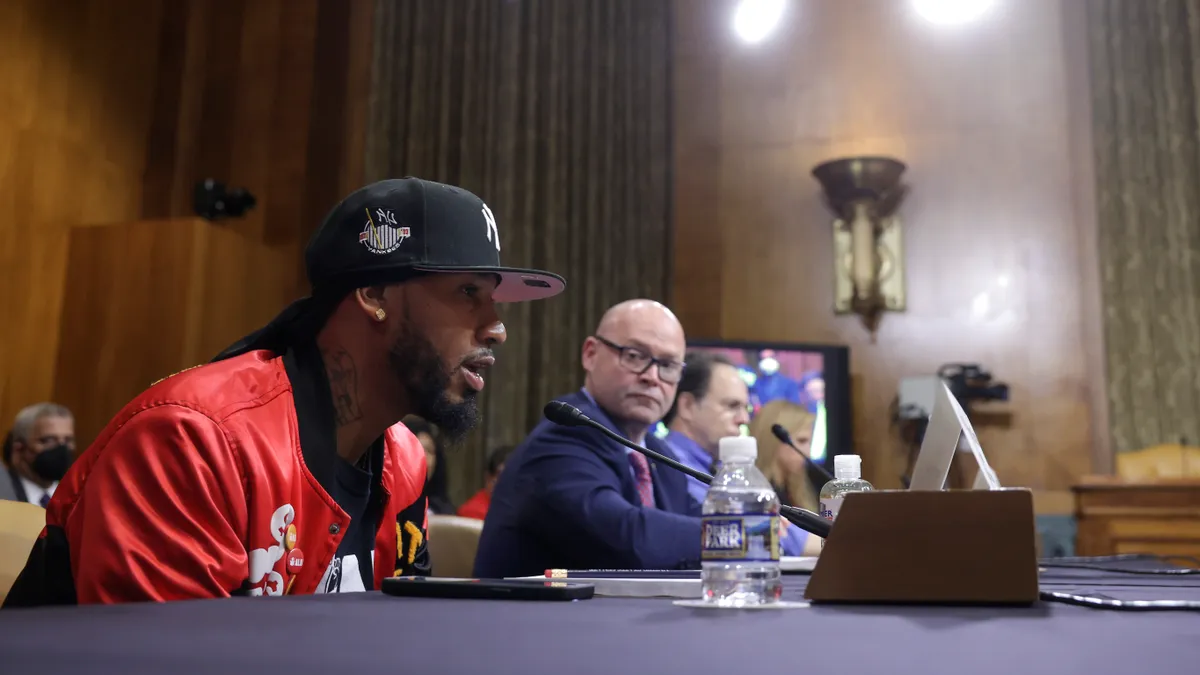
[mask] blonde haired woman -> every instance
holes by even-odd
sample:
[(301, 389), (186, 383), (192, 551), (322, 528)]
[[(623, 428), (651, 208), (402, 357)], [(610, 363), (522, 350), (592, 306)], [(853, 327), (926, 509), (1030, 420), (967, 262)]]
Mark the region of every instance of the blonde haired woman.
[[(750, 421), (749, 433), (757, 440), (758, 452), (757, 467), (768, 478), (782, 502), (814, 511), (818, 508), (817, 491), (808, 478), (804, 459), (791, 448), (778, 440), (771, 431), (773, 425), (780, 424), (789, 432), (794, 443), (806, 454), (811, 443), (816, 416), (799, 405), (781, 399), (767, 402)], [(790, 523), (782, 542), (783, 555), (795, 556), (804, 555), (814, 556), (820, 553), (820, 539), (807, 533)]]

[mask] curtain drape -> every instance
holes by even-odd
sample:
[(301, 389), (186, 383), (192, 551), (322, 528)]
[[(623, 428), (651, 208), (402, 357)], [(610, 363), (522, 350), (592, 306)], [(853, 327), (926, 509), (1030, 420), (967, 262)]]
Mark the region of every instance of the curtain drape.
[(567, 278), (567, 292), (552, 300), (501, 307), (509, 335), (487, 380), (481, 428), (448, 455), (452, 494), (459, 503), (481, 484), (484, 456), (495, 445), (520, 441), (540, 418), (545, 401), (582, 386), (579, 346), (607, 307), (632, 296), (667, 300), (670, 271), (670, 112), (670, 0), (377, 0), (366, 160), (368, 180), (409, 175), (460, 185), (482, 196), (498, 219), (503, 264), (540, 267)]
[(1200, 138), (1200, 3), (1196, 0), (1088, 0), (1097, 184), (1097, 206), (1111, 432), (1114, 451), (1128, 451), (1163, 443), (1200, 443)]

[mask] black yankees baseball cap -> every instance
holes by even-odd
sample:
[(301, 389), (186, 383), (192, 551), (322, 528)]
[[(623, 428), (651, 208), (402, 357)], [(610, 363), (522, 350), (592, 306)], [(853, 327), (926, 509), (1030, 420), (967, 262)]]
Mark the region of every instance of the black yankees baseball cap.
[(546, 271), (508, 267), (500, 263), (501, 246), (497, 221), (492, 211), (478, 196), (460, 187), (410, 177), (377, 182), (352, 193), (333, 209), (306, 249), (306, 270), (315, 292), (327, 288), (354, 288), (410, 278), (412, 273), (473, 272), (495, 274), (500, 280), (492, 298), (498, 302), (516, 302), (549, 298), (565, 290), (564, 278)]
[(306, 271), (314, 295), (294, 302), (265, 327), (245, 337), (215, 357), (214, 362), (261, 348), (281, 352), (299, 336), (309, 336), (322, 325), (337, 303), (351, 290), (368, 286), (403, 282), (426, 274), (449, 273), (482, 273), (495, 275), (499, 281), (492, 298), (497, 302), (516, 302), (549, 298), (564, 291), (565, 279), (547, 271), (501, 266), (499, 229), (494, 214), (478, 196), (462, 188), (412, 177), (379, 181), (353, 192), (332, 209), (308, 244), (305, 255)]

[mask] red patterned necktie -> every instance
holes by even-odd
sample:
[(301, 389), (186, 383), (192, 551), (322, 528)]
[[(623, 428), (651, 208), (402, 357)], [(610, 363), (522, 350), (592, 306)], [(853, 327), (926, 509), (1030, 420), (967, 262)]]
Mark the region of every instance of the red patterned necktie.
[(638, 492), (644, 507), (655, 507), (655, 501), (653, 491), (653, 486), (649, 464), (647, 458), (639, 453), (633, 452), (628, 454), (634, 470), (634, 474)]

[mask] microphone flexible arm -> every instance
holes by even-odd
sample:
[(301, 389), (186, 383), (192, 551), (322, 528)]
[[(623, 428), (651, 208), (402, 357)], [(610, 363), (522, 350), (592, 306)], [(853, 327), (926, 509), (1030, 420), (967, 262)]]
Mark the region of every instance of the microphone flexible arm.
[[(687, 466), (662, 454), (634, 443), (592, 419), (573, 406), (559, 401), (553, 401), (544, 407), (545, 417), (552, 422), (565, 426), (588, 426), (595, 429), (624, 446), (671, 467), (708, 485), (712, 484), (713, 476)], [(781, 503), (780, 510), (781, 516), (801, 529), (825, 539), (831, 530), (832, 522), (811, 511)]]
[(817, 462), (815, 462), (796, 445), (792, 439), (789, 432), (780, 424), (774, 424), (771, 429), (774, 436), (799, 454), (804, 460), (807, 466), (820, 475), (826, 482), (834, 480), (834, 476), (829, 473), (826, 469)]

